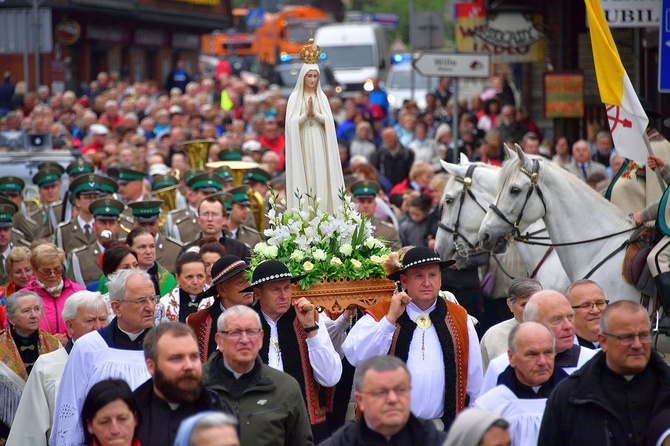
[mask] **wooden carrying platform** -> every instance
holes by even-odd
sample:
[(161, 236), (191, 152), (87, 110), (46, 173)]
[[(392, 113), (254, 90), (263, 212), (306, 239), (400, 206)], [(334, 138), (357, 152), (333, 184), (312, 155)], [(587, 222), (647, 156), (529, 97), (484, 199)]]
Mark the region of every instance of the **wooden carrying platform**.
[(314, 306), (323, 308), (329, 312), (336, 314), (340, 313), (350, 306), (355, 305), (364, 309), (372, 306), (377, 303), (390, 300), (396, 287), (394, 281), (387, 279), (362, 279), (358, 280), (338, 279), (328, 279), (323, 282), (311, 286), (309, 290), (302, 290), (298, 284), (292, 284), (292, 299), (296, 300), (302, 297), (307, 298)]

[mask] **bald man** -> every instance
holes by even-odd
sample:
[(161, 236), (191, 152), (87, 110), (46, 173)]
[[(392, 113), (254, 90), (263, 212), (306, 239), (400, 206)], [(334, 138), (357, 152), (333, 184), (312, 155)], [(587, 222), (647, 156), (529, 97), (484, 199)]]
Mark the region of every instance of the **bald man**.
[[(555, 365), (562, 368), (568, 375), (578, 369), (586, 362), (595, 355), (595, 351), (582, 347), (576, 343), (575, 330), (573, 323), (575, 313), (566, 297), (557, 291), (549, 290), (543, 290), (532, 295), (523, 312), (523, 322), (533, 321), (546, 325), (553, 333), (556, 340), (556, 348)], [(487, 370), (481, 387), (480, 394), (487, 392), (498, 385), (500, 375), (510, 363), (508, 355), (501, 355), (491, 361)]]

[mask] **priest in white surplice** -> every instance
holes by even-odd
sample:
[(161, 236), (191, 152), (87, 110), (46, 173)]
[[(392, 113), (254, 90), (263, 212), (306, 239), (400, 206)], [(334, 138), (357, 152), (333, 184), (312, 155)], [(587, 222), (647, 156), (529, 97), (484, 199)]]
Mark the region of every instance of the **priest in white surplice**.
[(534, 322), (525, 322), (513, 328), (509, 336), (509, 347), (507, 355), (510, 365), (499, 375), (498, 386), (482, 395), (477, 400), (474, 406), (499, 414), (510, 423), (511, 438), (513, 446), (536, 446), (540, 427), (547, 398), (556, 385), (568, 375), (561, 367), (554, 367), (555, 345), (556, 341), (553, 332), (544, 325)]
[(109, 278), (108, 285), (111, 306), (116, 316), (107, 327), (84, 336), (75, 343), (64, 370), (57, 398), (54, 421), (49, 444), (53, 446), (63, 446), (84, 445), (84, 437), (80, 422), (81, 412), (86, 395), (92, 386), (102, 380), (109, 378), (117, 378), (125, 380), (133, 390), (137, 388), (151, 377), (146, 368), (142, 342), (147, 332), (153, 326), (155, 310), (160, 297), (155, 294), (153, 282), (145, 271), (131, 269), (117, 271)]
[[(566, 297), (557, 291), (545, 290), (534, 294), (528, 302), (524, 310), (523, 317), (524, 322), (538, 322), (545, 325), (553, 331), (556, 341), (556, 349), (555, 364), (563, 369), (566, 373), (570, 374), (579, 368), (595, 355), (595, 351), (579, 346), (576, 342), (573, 322), (574, 316), (574, 311)], [(509, 366), (509, 356), (501, 355), (491, 361), (485, 374), (481, 389), (481, 394), (489, 391), (498, 385), (498, 376)]]

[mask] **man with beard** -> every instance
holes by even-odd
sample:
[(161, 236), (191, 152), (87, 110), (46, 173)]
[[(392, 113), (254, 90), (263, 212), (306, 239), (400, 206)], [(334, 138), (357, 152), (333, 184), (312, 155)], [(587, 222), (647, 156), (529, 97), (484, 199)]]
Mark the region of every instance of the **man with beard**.
[(143, 344), (146, 365), (149, 373), (152, 377), (134, 391), (141, 419), (138, 435), (141, 444), (150, 444), (156, 446), (171, 446), (175, 439), (180, 422), (193, 414), (203, 411), (224, 409), (216, 392), (207, 390), (203, 386), (202, 366), (195, 334), (191, 328), (181, 322), (167, 322), (159, 325), (148, 333)]

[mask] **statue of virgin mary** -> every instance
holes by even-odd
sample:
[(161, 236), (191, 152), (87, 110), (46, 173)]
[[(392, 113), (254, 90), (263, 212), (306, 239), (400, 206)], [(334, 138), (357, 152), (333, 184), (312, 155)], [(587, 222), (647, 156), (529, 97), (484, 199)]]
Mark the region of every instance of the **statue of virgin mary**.
[(301, 49), (300, 54), (304, 62), (299, 74), (295, 87), (288, 100), (285, 126), (286, 182), (287, 210), (298, 208), (298, 199), (296, 193), (304, 197), (308, 194), (320, 200), (320, 210), (335, 215), (339, 202), (339, 190), (344, 187), (344, 183), (335, 128), (335, 124), (329, 102), (320, 85), (320, 71), (317, 63), (322, 50), (311, 41)]

